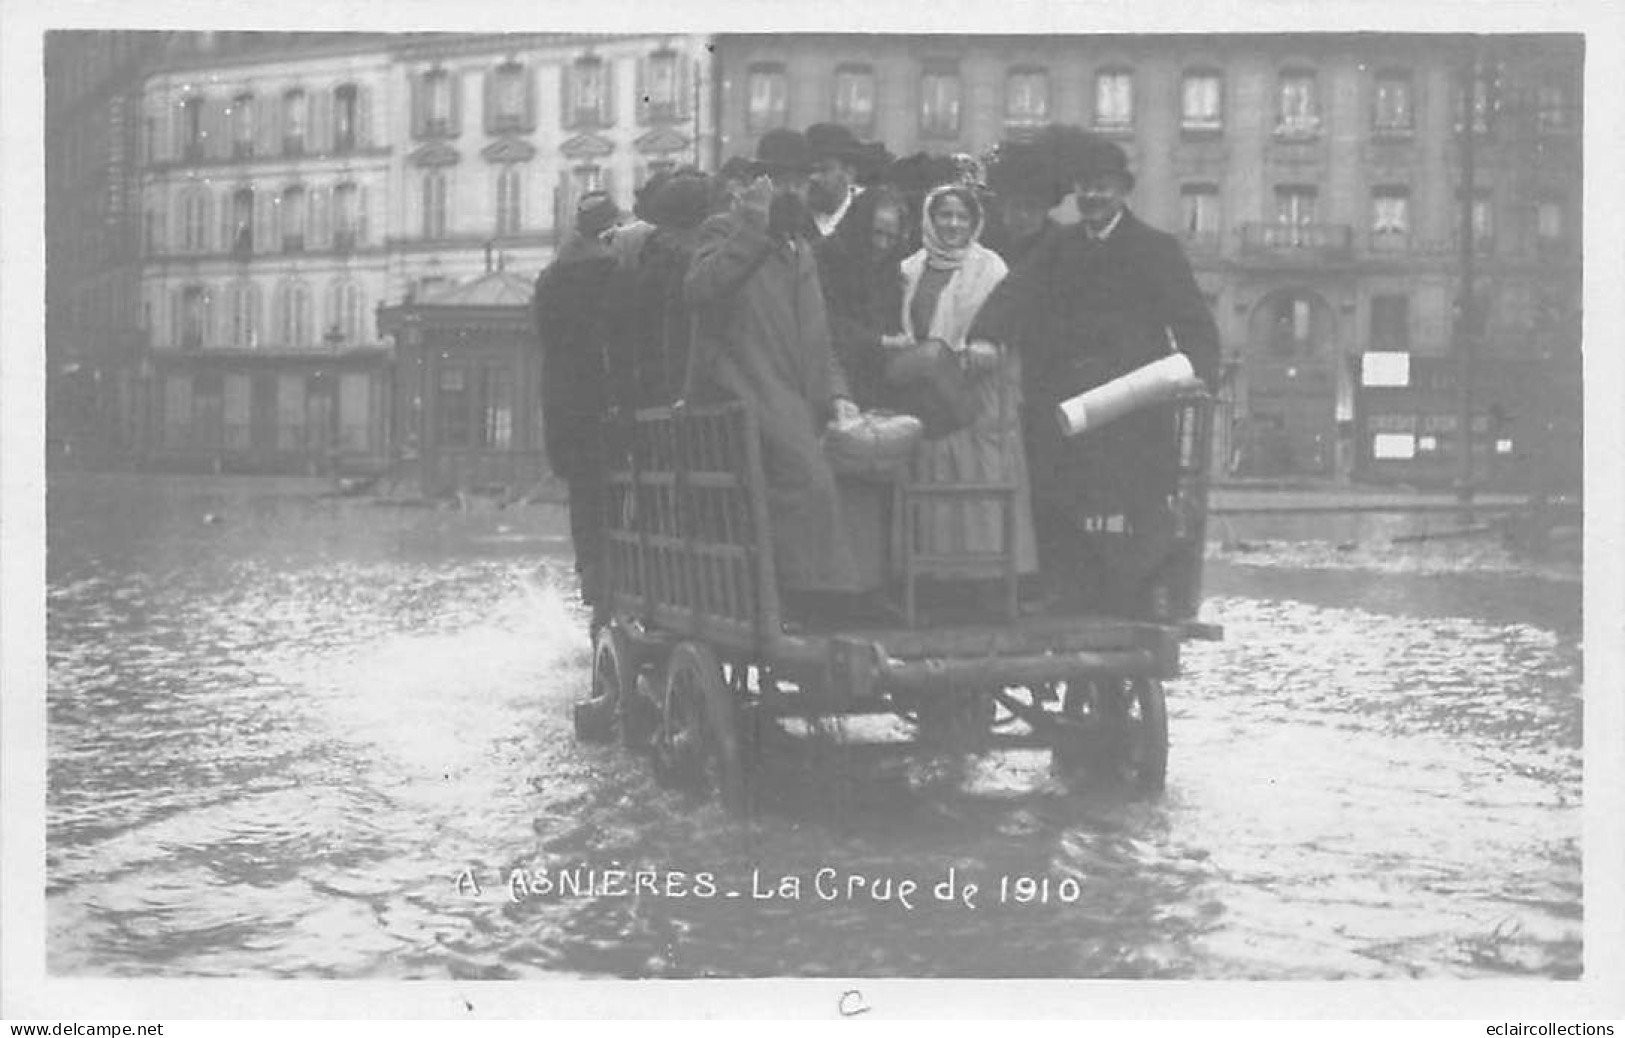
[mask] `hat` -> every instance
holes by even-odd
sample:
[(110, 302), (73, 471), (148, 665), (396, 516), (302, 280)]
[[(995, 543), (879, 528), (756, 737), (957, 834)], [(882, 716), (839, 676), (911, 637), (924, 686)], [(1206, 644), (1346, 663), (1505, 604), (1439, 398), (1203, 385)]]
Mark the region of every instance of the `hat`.
[(814, 162), (826, 158), (834, 158), (854, 166), (862, 164), (868, 156), (865, 146), (861, 144), (851, 130), (837, 123), (818, 123), (808, 127), (805, 136)]
[(989, 189), (1001, 198), (1031, 200), (1049, 208), (1058, 203), (1070, 187), (1050, 141), (1041, 136), (1037, 139), (1009, 140), (999, 143), (987, 166), (987, 182)]
[(891, 163), (881, 178), (882, 182), (891, 184), (906, 196), (917, 198), (922, 197), (931, 189), (942, 184), (957, 182), (960, 173), (951, 158), (919, 152)]
[(768, 131), (758, 142), (755, 157), (754, 168), (757, 173), (792, 172), (811, 172), (814, 160), (805, 135), (793, 130), (781, 128)]
[(734, 180), (747, 181), (753, 178), (755, 171), (755, 166), (752, 160), (742, 156), (733, 156), (728, 159), (717, 172), (717, 176), (723, 180)]
[(611, 197), (605, 191), (591, 191), (581, 197), (576, 206), (575, 225), (578, 232), (584, 236), (591, 237), (597, 236), (614, 225), (620, 217), (620, 211)]
[(1134, 179), (1128, 168), (1127, 155), (1121, 146), (1106, 138), (1090, 133), (1080, 133), (1060, 144), (1063, 155), (1062, 165), (1073, 182), (1100, 176), (1116, 176), (1122, 179), (1129, 190), (1133, 187)]
[(688, 229), (699, 225), (710, 210), (712, 199), (712, 184), (709, 178), (697, 170), (679, 170), (666, 177), (657, 185), (652, 182), (640, 198), (644, 219), (658, 226), (679, 229)]
[(866, 186), (882, 180), (884, 172), (895, 160), (882, 141), (860, 143), (858, 157), (855, 163), (856, 169), (856, 179), (858, 183)]

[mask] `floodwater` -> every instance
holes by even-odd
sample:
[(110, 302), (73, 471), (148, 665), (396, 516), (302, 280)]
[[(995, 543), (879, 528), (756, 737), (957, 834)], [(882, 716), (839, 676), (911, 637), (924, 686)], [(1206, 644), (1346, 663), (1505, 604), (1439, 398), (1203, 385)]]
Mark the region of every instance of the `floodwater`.
[(1216, 529), (1204, 618), (1225, 625), (1225, 641), (1186, 646), (1186, 676), (1169, 685), (1171, 752), (1168, 794), (1154, 803), (1058, 783), (1039, 752), (993, 755), (960, 767), (859, 758), (830, 730), (806, 741), (762, 776), (764, 808), (744, 824), (656, 784), (646, 762), (616, 747), (576, 743), (567, 709), (589, 680), (584, 618), (574, 602), (562, 515), (547, 505), (464, 513), (321, 497), (310, 482), (71, 473), (53, 477), (49, 495), (48, 636), (47, 965), (56, 976), (455, 978), (830, 976), (1142, 977), (1201, 979), (1575, 977), (1581, 973), (1581, 659), (1578, 567), (1526, 566), (1479, 542), (1390, 543), (1395, 518), (1365, 518), (1327, 542), (1286, 539), (1267, 526)]

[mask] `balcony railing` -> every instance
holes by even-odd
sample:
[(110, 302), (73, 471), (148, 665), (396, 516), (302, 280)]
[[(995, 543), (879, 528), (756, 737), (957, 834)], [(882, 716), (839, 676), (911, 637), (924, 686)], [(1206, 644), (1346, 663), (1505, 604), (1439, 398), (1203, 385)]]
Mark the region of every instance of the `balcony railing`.
[(1290, 223), (1254, 223), (1242, 225), (1241, 233), (1243, 254), (1266, 255), (1275, 257), (1311, 259), (1348, 258), (1352, 253), (1353, 229), (1348, 224)]

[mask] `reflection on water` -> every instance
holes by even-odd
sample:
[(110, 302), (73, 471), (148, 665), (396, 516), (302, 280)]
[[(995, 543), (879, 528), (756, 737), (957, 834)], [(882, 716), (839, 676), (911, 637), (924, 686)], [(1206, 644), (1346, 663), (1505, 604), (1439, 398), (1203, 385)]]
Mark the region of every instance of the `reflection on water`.
[[(71, 476), (50, 493), (48, 903), (50, 969), (63, 974), (350, 977), (912, 975), (1238, 978), (1577, 975), (1580, 968), (1580, 658), (1577, 585), (1505, 573), (1444, 575), (1421, 548), (1423, 577), (1352, 566), (1308, 572), (1292, 559), (1222, 556), (1210, 566), (1208, 617), (1226, 625), (1227, 641), (1186, 648), (1187, 677), (1170, 687), (1172, 755), (1169, 796), (1154, 805), (1060, 786), (1039, 753), (991, 756), (960, 771), (866, 758), (826, 735), (776, 753), (763, 774), (767, 809), (743, 826), (655, 785), (643, 763), (614, 748), (576, 744), (566, 709), (587, 678), (583, 619), (571, 600), (561, 517), (541, 507), (468, 514), (321, 499), (297, 482)], [(509, 881), (517, 868), (531, 878), (592, 869), (594, 894), (537, 893)], [(604, 891), (610, 873), (650, 871), (681, 886)], [(695, 874), (711, 873), (712, 897), (696, 892)]]

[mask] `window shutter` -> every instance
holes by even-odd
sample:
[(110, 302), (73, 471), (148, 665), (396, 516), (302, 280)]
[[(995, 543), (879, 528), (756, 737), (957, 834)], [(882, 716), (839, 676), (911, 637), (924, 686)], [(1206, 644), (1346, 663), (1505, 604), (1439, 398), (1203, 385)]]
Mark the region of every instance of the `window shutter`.
[(537, 121), (536, 114), (537, 105), (536, 100), (537, 89), (535, 68), (528, 65), (523, 68), (524, 120), (523, 130), (527, 133), (533, 132), (536, 128)]
[(615, 121), (616, 103), (616, 65), (612, 61), (604, 60), (601, 66), (602, 73), (600, 97), (599, 126), (605, 128), (612, 127)]
[(205, 138), (203, 145), (203, 154), (213, 158), (230, 158), (230, 148), (224, 111), (229, 101), (204, 98), (202, 115), (202, 128)]
[(171, 107), (172, 139), (172, 155), (178, 159), (183, 158), (186, 153), (186, 143), (187, 122), (185, 108), (187, 97), (181, 96)]
[(575, 126), (574, 81), (574, 65), (569, 62), (561, 66), (560, 87), (560, 108), (561, 128), (570, 129)]
[(332, 88), (314, 90), (306, 96), (309, 109), (309, 141), (306, 148), (312, 153), (321, 154), (331, 153), (334, 149), (333, 118), (334, 101)]
[(454, 138), (459, 136), (461, 131), (461, 121), (463, 102), (463, 73), (457, 70), (448, 70), (451, 116), (450, 121), (449, 136)]
[(420, 139), (424, 137), (426, 118), (425, 106), (426, 102), (426, 92), (423, 85), (423, 73), (415, 73), (409, 76), (411, 125), (411, 134), (413, 138)]
[(198, 216), (197, 230), (196, 251), (207, 252), (211, 251), (212, 209), (213, 198), (207, 188), (197, 187), (196, 192), (197, 218)]
[(176, 348), (180, 348), (184, 341), (184, 288), (177, 287), (172, 289), (169, 296), (170, 310), (171, 345)]
[(372, 93), (371, 88), (358, 83), (356, 87), (355, 134), (355, 144), (358, 149), (370, 147), (372, 138)]
[(279, 210), (278, 195), (273, 191), (256, 192), (254, 240), (254, 252), (259, 253), (269, 253), (277, 250), (280, 236), (277, 215)]
[(234, 210), (233, 197), (234, 187), (227, 186), (221, 193), (219, 199), (219, 252), (231, 252), (235, 242)]
[(496, 68), (491, 68), (484, 71), (482, 76), (483, 82), (483, 93), (482, 118), (484, 130), (487, 135), (495, 134), (497, 130), (496, 124), (498, 77)]
[(358, 246), (366, 243), (368, 238), (369, 214), (369, 195), (365, 185), (357, 184), (356, 189), (356, 224), (354, 228), (355, 239)]
[(561, 170), (558, 174), (558, 181), (554, 193), (554, 228), (556, 241), (561, 243), (570, 231), (569, 215), (573, 208), (571, 197), (571, 177), (568, 170)]
[(154, 131), (151, 135), (151, 147), (153, 153), (148, 156), (148, 161), (152, 163), (164, 162), (171, 157), (170, 145), (173, 140), (173, 124), (174, 105), (159, 103), (154, 106), (151, 113), (154, 120)]
[(256, 155), (262, 157), (274, 156), (280, 154), (282, 146), (281, 135), (281, 123), (282, 117), (280, 97), (274, 90), (263, 95), (256, 95)]
[(309, 206), (311, 229), (312, 248), (320, 250), (330, 248), (332, 243), (331, 198), (331, 187), (322, 186), (309, 189)]
[(648, 95), (649, 73), (649, 57), (643, 56), (637, 59), (635, 65), (635, 94), (634, 99), (635, 121), (640, 125), (648, 125), (651, 106)]
[(152, 194), (152, 217), (153, 236), (150, 246), (150, 250), (153, 255), (161, 255), (167, 251), (168, 236), (167, 209), (163, 192), (159, 191)]
[(694, 87), (694, 63), (689, 55), (679, 52), (675, 59), (675, 88), (674, 109), (680, 121), (692, 118), (692, 95)]

